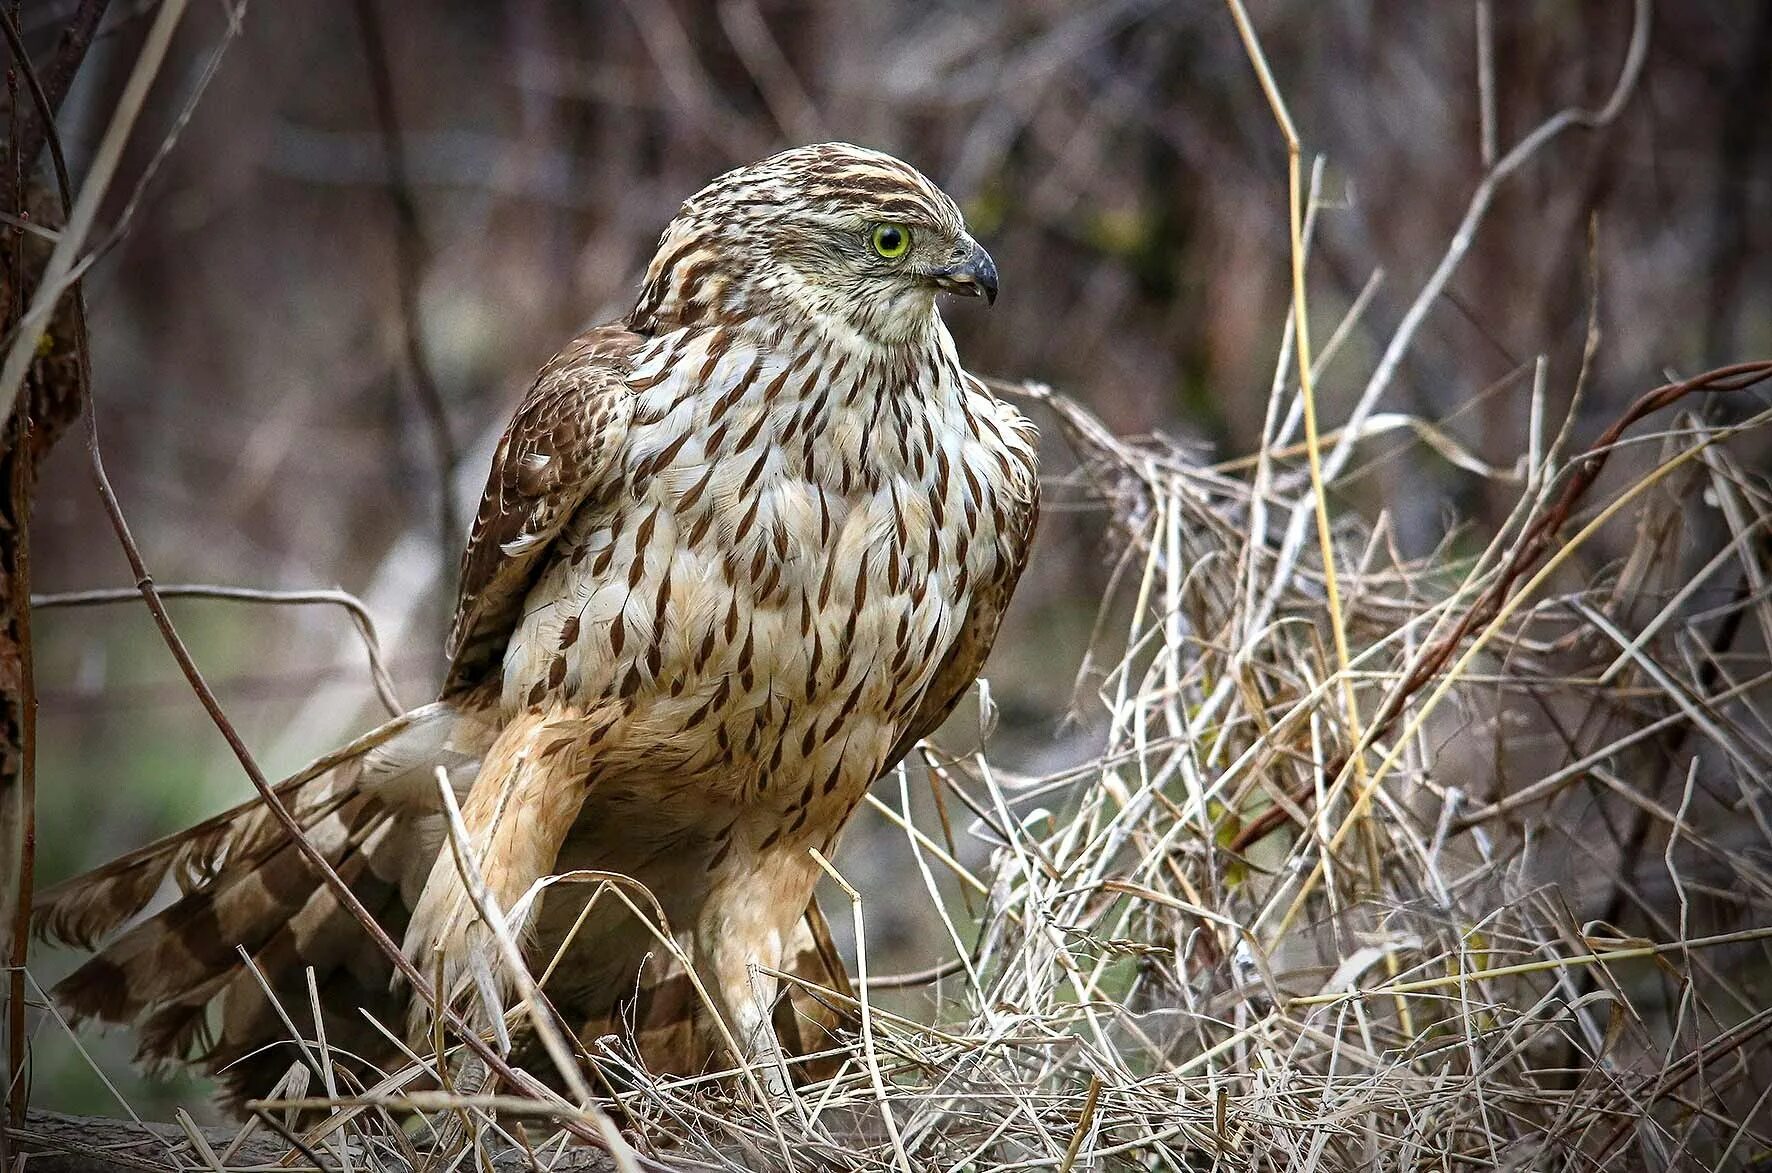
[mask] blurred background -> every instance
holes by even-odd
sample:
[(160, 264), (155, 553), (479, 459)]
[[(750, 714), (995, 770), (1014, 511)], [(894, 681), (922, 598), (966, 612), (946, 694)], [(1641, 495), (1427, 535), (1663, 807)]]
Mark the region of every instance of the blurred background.
[[(673, 0), (261, 3), (191, 5), (100, 222), (128, 227), (87, 278), (99, 413), (111, 475), (156, 580), (290, 589), (338, 586), (362, 596), (375, 616), (400, 700), (415, 705), (438, 685), (457, 545), (495, 436), (536, 368), (582, 327), (625, 313), (658, 234), (680, 201), (718, 172), (794, 144), (839, 137), (900, 154), (946, 186), (1000, 264), (1003, 294), (994, 309), (956, 303), (947, 316), (973, 371), (1050, 382), (1124, 433), (1164, 432), (1196, 444), (1203, 461), (1242, 456), (1257, 444), (1288, 303), (1285, 146), (1223, 4), (1204, 1)], [(1644, 74), (1611, 126), (1565, 133), (1506, 182), (1381, 406), (1434, 420), (1486, 461), (1507, 467), (1524, 449), (1531, 362), (1545, 354), (1552, 426), (1572, 397), (1591, 310), (1603, 332), (1575, 425), (1586, 438), (1662, 378), (1772, 352), (1772, 3), (1685, 0), (1657, 5)], [(1249, 6), (1308, 155), (1325, 159), (1309, 291), (1319, 344), (1366, 289), (1364, 309), (1319, 387), (1326, 422), (1339, 421), (1451, 237), (1488, 165), (1559, 108), (1605, 101), (1631, 36), (1630, 6), (1601, 0), (1251, 2)], [(40, 612), (35, 624), (40, 726), (39, 883), (51, 883), (245, 798), (250, 789), (138, 606)], [(1053, 481), (1040, 549), (989, 671), (1001, 715), (992, 757), (1004, 770), (1038, 774), (1084, 755), (1091, 744), (1090, 680), (1077, 678), (1111, 555), (1103, 513), (1063, 482), (1069, 457), (1050, 428), (1044, 461)], [(378, 719), (362, 646), (340, 610), (183, 601), (173, 617), (266, 771), (283, 775)], [(33, 518), (36, 587), (43, 592), (130, 585), (74, 441), (49, 458)], [(1493, 524), (1512, 498), (1423, 451), (1398, 449), (1344, 489), (1345, 504), (1391, 511), (1401, 543), (1418, 553), (1442, 538), (1452, 517)], [(60, 120), (75, 179), (84, 171), (158, 6), (150, 0), (113, 0)], [(882, 899), (869, 909), (873, 968), (916, 969), (952, 952), (920, 901)], [(901, 834), (864, 809), (838, 862), (864, 892), (893, 894), (914, 873)], [(110, 1111), (98, 1081), (62, 1039), (39, 1031), (34, 1104), (67, 1110)], [(88, 1041), (144, 1116), (203, 1100), (191, 1081), (141, 1081), (126, 1070), (127, 1038)], [(46, 53), (76, 4), (31, 0), (20, 11), (27, 44)], [(977, 742), (977, 716), (963, 717), (946, 738), (958, 750)], [(48, 984), (71, 959), (39, 953), (32, 972)], [(1480, 68), (1492, 70), (1492, 121), (1480, 117)]]

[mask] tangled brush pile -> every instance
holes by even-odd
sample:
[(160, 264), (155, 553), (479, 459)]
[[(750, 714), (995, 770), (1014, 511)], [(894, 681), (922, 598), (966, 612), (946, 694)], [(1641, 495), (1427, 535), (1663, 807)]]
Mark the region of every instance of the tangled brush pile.
[[(1370, 413), (1335, 434), (1295, 443), (1301, 397), (1277, 376), (1261, 455), (1208, 468), (1168, 442), (1119, 440), (1078, 405), (1038, 385), (999, 386), (1043, 406), (1079, 459), (1069, 487), (1110, 509), (1119, 555), (1083, 679), (1093, 682), (1107, 737), (1091, 761), (1047, 777), (1009, 776), (984, 757), (924, 752), (930, 783), (972, 814), (965, 832), (990, 844), (988, 867), (967, 868), (949, 834), (895, 812), (953, 944), (953, 960), (930, 974), (935, 1012), (919, 1019), (886, 1011), (866, 966), (867, 896), (847, 886), (858, 953), (852, 990), (802, 989), (846, 1015), (852, 1028), (797, 1087), (763, 1069), (683, 1080), (652, 1077), (606, 1038), (579, 1054), (609, 1096), (600, 1107), (462, 1091), (459, 1054), (420, 1056), (373, 1088), (291, 1083), (258, 1119), (305, 1131), (298, 1144), (373, 1168), (411, 1168), (426, 1145), (499, 1165), (527, 1152), (545, 1168), (586, 1167), (558, 1127), (601, 1138), (618, 1154), (595, 1167), (952, 1170), (1751, 1167), (1772, 1149), (1767, 1107), (1772, 1081), (1772, 837), (1764, 780), (1772, 763), (1772, 622), (1766, 574), (1772, 483), (1734, 454), (1772, 409), (1720, 425), (1692, 404), (1733, 401), (1772, 375), (1772, 363), (1751, 363), (1654, 389), (1589, 445), (1531, 422), (1531, 448), (1514, 469), (1490, 468), (1424, 421)], [(1322, 489), (1388, 436), (1402, 436), (1518, 492), (1511, 519), (1480, 546), (1461, 532), (1419, 558), (1400, 554), (1387, 515), (1328, 508)], [(981, 897), (975, 918), (950, 915), (937, 874)], [(322, 1075), (331, 1070), (323, 1037), (303, 1043)]]
[[(807, 990), (850, 1014), (854, 1034), (819, 1060), (834, 1074), (789, 1091), (760, 1070), (689, 1081), (649, 1077), (606, 1039), (593, 1058), (613, 1092), (611, 1117), (667, 1167), (952, 1170), (1749, 1167), (1768, 1153), (1772, 1031), (1766, 769), (1772, 750), (1764, 530), (1772, 521), (1772, 483), (1738, 463), (1728, 442), (1772, 415), (1723, 426), (1687, 412), (1654, 436), (1630, 431), (1641, 418), (1699, 393), (1740, 391), (1772, 374), (1762, 362), (1657, 389), (1596, 442), (1581, 448), (1566, 429), (1509, 470), (1489, 468), (1421, 421), (1379, 416), (1322, 444), (1325, 473), (1388, 431), (1426, 440), (1444, 456), (1518, 489), (1513, 519), (1483, 547), (1403, 557), (1384, 518), (1337, 513), (1321, 561), (1308, 446), (1291, 443), (1284, 380), (1277, 381), (1266, 456), (1206, 468), (1169, 443), (1120, 441), (1077, 405), (1039, 386), (999, 387), (1045, 404), (1080, 458), (1074, 486), (1111, 507), (1122, 553), (1087, 666), (1108, 730), (1098, 757), (1049, 777), (1010, 776), (980, 754), (954, 760), (929, 747), (930, 780), (972, 815), (967, 832), (991, 843), (989, 867), (968, 870), (933, 829), (899, 819), (955, 945), (927, 1021), (883, 1010), (861, 948), (855, 991)], [(337, 1100), (360, 1126), (393, 1104), (464, 1116), (488, 1153), (512, 1138), (508, 1101), (370, 1096)], [(976, 927), (943, 909), (936, 874), (953, 877), (983, 900)], [(1613, 456), (1635, 470), (1601, 501), (1591, 491)], [(859, 941), (871, 899), (848, 886)]]

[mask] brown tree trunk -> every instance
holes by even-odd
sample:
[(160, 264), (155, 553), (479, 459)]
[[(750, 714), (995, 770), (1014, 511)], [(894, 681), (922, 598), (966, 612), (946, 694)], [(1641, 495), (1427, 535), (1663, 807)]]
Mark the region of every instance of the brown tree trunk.
[[(23, 992), (34, 854), (34, 743), (35, 711), (30, 632), (29, 516), (32, 491), (43, 456), (79, 415), (81, 402), (75, 294), (71, 292), (53, 317), (14, 409), (0, 430), (0, 938), (6, 941), (3, 1021), (4, 1049), (0, 1051), (0, 1082), (9, 1121), (22, 1121), (25, 1105)], [(22, 315), (48, 255), (48, 244), (17, 225), (17, 221), (59, 224), (63, 193), (35, 186), (29, 179), (42, 146), (53, 138), (53, 114), (66, 96), (109, 0), (82, 0), (59, 37), (46, 75), (39, 77), (22, 55), (17, 2), (7, 5), (7, 85), (9, 134), (0, 161), (0, 201), (15, 222), (0, 229), (0, 320), (10, 332)], [(10, 1156), (7, 1138), (0, 1133), (0, 1167)]]
[[(32, 491), (42, 460), (56, 440), (79, 418), (80, 401), (71, 312), (65, 306), (57, 315), (31, 369), (17, 410), (0, 435), (0, 938), (6, 939), (5, 1026), (5, 1098), (13, 1120), (22, 1112), (24, 1087), (20, 1065), (23, 1024), (23, 971), (34, 849), (33, 778), (35, 694), (32, 684), (29, 596), (29, 520)], [(44, 261), (10, 228), (4, 275), (0, 277), (0, 320), (12, 326), (29, 296), (30, 273)], [(8, 211), (17, 216), (16, 187), (9, 185)]]

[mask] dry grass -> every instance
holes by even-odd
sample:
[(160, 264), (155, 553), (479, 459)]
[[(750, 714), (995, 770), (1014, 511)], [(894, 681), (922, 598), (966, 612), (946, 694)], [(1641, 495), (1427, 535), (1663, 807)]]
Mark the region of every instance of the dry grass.
[[(1561, 437), (1521, 465), (1515, 522), (1479, 551), (1398, 556), (1384, 523), (1335, 510), (1331, 534), (1351, 661), (1340, 673), (1325, 611), (1325, 571), (1310, 542), (1285, 542), (1287, 518), (1315, 508), (1307, 462), (1287, 453), (1287, 387), (1279, 381), (1268, 458), (1208, 468), (1166, 443), (1120, 441), (1078, 406), (1038, 386), (1017, 389), (1049, 410), (1082, 459), (1074, 488), (1111, 505), (1123, 552), (1091, 662), (1082, 669), (1109, 727), (1099, 758), (1055, 777), (1010, 777), (981, 755), (951, 761), (930, 750), (931, 777), (995, 851), (977, 875), (955, 863), (942, 828), (906, 828), (933, 895), (957, 882), (984, 899), (977, 926), (952, 924), (958, 952), (932, 1017), (914, 1022), (863, 999), (836, 1077), (787, 1092), (766, 1078), (666, 1080), (634, 1068), (611, 1039), (586, 1058), (618, 1092), (604, 1106), (658, 1158), (693, 1167), (950, 1170), (1744, 1167), (1772, 1147), (1764, 1090), (1772, 1073), (1767, 957), (1772, 889), (1762, 781), (1772, 746), (1763, 532), (1772, 521), (1772, 484), (1732, 462), (1726, 440), (1767, 413), (1725, 429), (1691, 412), (1623, 442), (1648, 461), (1569, 524), (1457, 648), (1454, 663), (1411, 689), (1418, 667), (1518, 566), (1524, 539), (1596, 460)], [(388, 1109), (417, 1109), (441, 1133), (491, 1153), (523, 1136), (545, 1166), (564, 1149), (539, 1142), (570, 1109), (507, 1096), (404, 1092), (433, 1057), (369, 1090), (334, 1083), (323, 1040), (307, 1040), (313, 1067), (284, 1096), (337, 1112), (302, 1141), (330, 1162), (407, 1167), (428, 1137), (395, 1129)], [(1720, 524), (1704, 574), (1682, 578), (1671, 554)], [(1584, 546), (1617, 529), (1629, 535), (1622, 556), (1577, 573)], [(864, 940), (869, 893), (853, 899), (857, 940)]]

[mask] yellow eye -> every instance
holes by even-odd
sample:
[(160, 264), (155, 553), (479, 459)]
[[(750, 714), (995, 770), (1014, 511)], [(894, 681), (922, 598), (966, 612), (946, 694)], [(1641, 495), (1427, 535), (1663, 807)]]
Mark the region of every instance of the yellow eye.
[(911, 234), (908, 228), (895, 224), (881, 224), (874, 227), (871, 234), (871, 246), (881, 258), (894, 259), (905, 254), (910, 245)]

